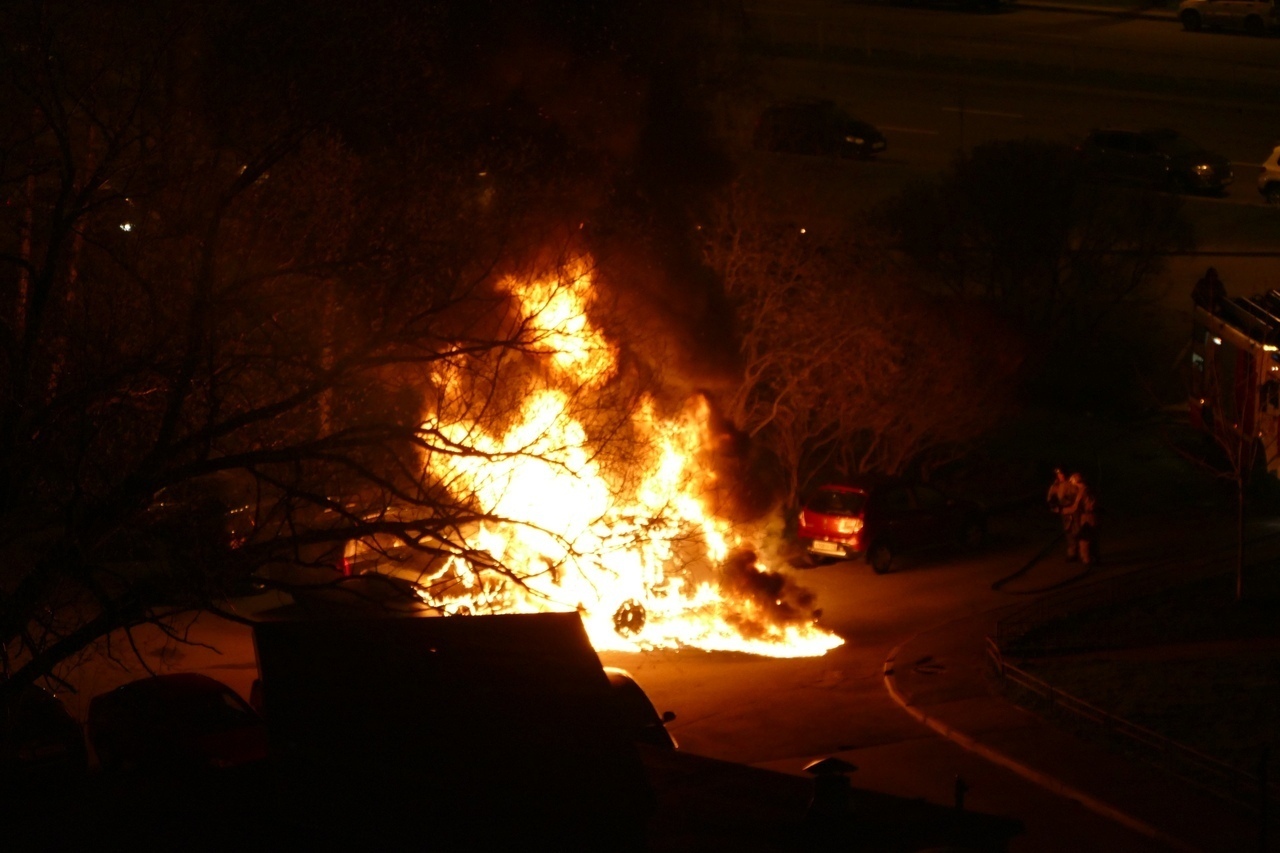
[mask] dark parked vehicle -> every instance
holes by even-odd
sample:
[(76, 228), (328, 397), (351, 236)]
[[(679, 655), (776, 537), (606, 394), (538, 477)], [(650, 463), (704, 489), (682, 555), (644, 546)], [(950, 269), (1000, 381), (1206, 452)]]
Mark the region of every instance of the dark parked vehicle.
[(1092, 132), (1077, 148), (1088, 170), (1097, 176), (1130, 184), (1181, 193), (1221, 193), (1235, 178), (1226, 156), (1208, 150), (1177, 132), (1169, 129), (1099, 129)]
[(267, 757), (266, 727), (261, 717), (230, 686), (210, 677), (192, 672), (159, 676), (133, 681), (91, 700), (87, 723), (89, 740), (102, 768), (109, 771), (159, 767), (188, 770), (217, 770), (251, 765)]
[(896, 0), (896, 5), (935, 8), (949, 8), (972, 12), (999, 12), (1011, 8), (1016, 0)]
[(25, 787), (34, 782), (61, 783), (81, 775), (87, 770), (87, 751), (81, 726), (54, 694), (36, 685), (32, 685), (13, 697), (0, 711), (0, 782), (16, 784)]
[(871, 157), (886, 150), (887, 144), (883, 133), (871, 124), (849, 115), (829, 100), (799, 100), (773, 105), (765, 109), (758, 120), (753, 137), (753, 144), (758, 149), (775, 152), (840, 157)]
[(1280, 0), (1182, 0), (1178, 7), (1179, 19), (1186, 30), (1194, 32), (1204, 29), (1217, 30), (1225, 29), (1239, 30), (1252, 35), (1261, 36), (1271, 32), (1280, 32)]
[(666, 724), (676, 719), (674, 712), (666, 711), (660, 716), (643, 690), (629, 673), (622, 669), (613, 667), (604, 667), (624, 726), (633, 734), (632, 740), (665, 749), (675, 750), (678, 746), (674, 738), (666, 729)]
[(817, 562), (863, 555), (876, 573), (887, 572), (897, 554), (936, 546), (955, 545), (975, 549), (983, 543), (986, 531), (985, 512), (974, 502), (950, 496), (926, 484), (888, 478), (863, 480), (823, 486), (804, 502), (798, 521), (798, 537), (812, 559)]

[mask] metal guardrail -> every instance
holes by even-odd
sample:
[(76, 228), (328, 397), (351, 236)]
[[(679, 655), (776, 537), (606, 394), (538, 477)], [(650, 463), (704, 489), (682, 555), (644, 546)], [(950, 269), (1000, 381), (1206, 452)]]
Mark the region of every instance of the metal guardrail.
[(1036, 677), (1007, 661), (996, 638), (988, 636), (986, 640), (986, 652), (1000, 678), (1040, 696), (1054, 710), (1069, 714), (1099, 726), (1106, 732), (1120, 736), (1145, 749), (1154, 758), (1159, 758), (1180, 777), (1260, 811), (1265, 808), (1264, 800), (1280, 805), (1280, 786), (1266, 782), (1259, 776), (1243, 770), (1095, 706)]
[[(1162, 560), (1129, 572), (1109, 576), (1041, 596), (996, 621), (995, 640), (1006, 651), (1015, 650), (1026, 657), (1053, 650), (1028, 644), (1026, 638), (1031, 631), (1048, 623), (1084, 612), (1118, 604), (1164, 591), (1183, 585), (1235, 572), (1235, 547), (1231, 546), (1193, 560), (1179, 559)], [(1256, 551), (1260, 546), (1280, 544), (1280, 531), (1254, 537), (1246, 543), (1246, 551)], [(1251, 561), (1247, 569), (1256, 569), (1260, 563), (1272, 562), (1280, 558), (1280, 554), (1269, 552), (1263, 559)]]

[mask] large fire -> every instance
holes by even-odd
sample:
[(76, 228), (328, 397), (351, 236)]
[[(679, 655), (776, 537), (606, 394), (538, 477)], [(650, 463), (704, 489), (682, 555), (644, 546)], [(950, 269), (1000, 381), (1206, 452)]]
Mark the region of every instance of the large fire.
[[(706, 401), (695, 398), (673, 417), (660, 414), (655, 399), (641, 393), (628, 398), (620, 428), (617, 406), (597, 402), (618, 373), (618, 351), (587, 316), (594, 293), (590, 271), (582, 262), (566, 272), (530, 282), (509, 278), (502, 284), (517, 306), (512, 324), (522, 345), (524, 368), (491, 374), (486, 392), (478, 395), (474, 366), (463, 358), (450, 361), (434, 376), (439, 393), (423, 428), (464, 452), (431, 452), (424, 461), (431, 479), (444, 485), (455, 499), (477, 508), (485, 519), (457, 532), (466, 550), (440, 562), (419, 580), (427, 601), (449, 614), (578, 610), (597, 651), (692, 647), (785, 657), (818, 656), (844, 642), (817, 626), (802, 594), (799, 599), (784, 577), (759, 565), (753, 532), (732, 524), (707, 509), (718, 483), (706, 453), (711, 444)], [(498, 399), (504, 395), (515, 401), (504, 418)], [(601, 422), (609, 424), (609, 438), (592, 434)]]

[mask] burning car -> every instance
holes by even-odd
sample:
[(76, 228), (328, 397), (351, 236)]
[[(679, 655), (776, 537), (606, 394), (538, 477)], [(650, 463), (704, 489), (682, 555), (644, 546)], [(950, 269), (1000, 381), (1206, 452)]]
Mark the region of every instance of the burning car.
[[(428, 532), (410, 546), (373, 542), (379, 571), (411, 572), (427, 603), (448, 615), (555, 612), (578, 612), (597, 651), (690, 647), (791, 657), (821, 655), (844, 641), (818, 625), (812, 607), (783, 607), (778, 596), (753, 596), (746, 591), (778, 583), (779, 576), (759, 559), (765, 527), (736, 522), (717, 511), (725, 485), (715, 461), (718, 446), (711, 403), (704, 395), (664, 403), (637, 388), (625, 406), (602, 405), (622, 379), (619, 346), (592, 318), (593, 268), (586, 258), (566, 263), (549, 274), (509, 276), (498, 285), (510, 298), (511, 322), (527, 333), (526, 360), (460, 358), (436, 367), (433, 403), (423, 411), (421, 429), (431, 439), (423, 454), (423, 466), (455, 505), (474, 508), (474, 520), (454, 528), (450, 544), (437, 549)], [(415, 545), (436, 553), (424, 564)], [(481, 412), (472, 403), (478, 399), (494, 401)], [(474, 454), (453, 451), (461, 445), (478, 449)]]
[(893, 478), (867, 479), (823, 486), (804, 502), (798, 517), (798, 536), (813, 563), (864, 555), (876, 574), (888, 572), (897, 554), (935, 546), (954, 545), (977, 549), (984, 541), (986, 529), (985, 513), (977, 503), (947, 495), (929, 485)]

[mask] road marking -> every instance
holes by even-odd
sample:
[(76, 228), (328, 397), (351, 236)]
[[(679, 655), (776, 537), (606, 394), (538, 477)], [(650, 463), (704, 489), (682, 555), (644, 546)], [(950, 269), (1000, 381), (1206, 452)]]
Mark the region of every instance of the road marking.
[(943, 107), (942, 110), (946, 112), (963, 113), (971, 115), (978, 115), (1016, 119), (1024, 118), (1023, 114), (1019, 114), (997, 111), (993, 111), (973, 109), (962, 109), (958, 107)]
[(879, 125), (881, 130), (902, 133), (906, 133), (926, 135), (938, 135), (940, 131), (936, 130), (903, 127)]

